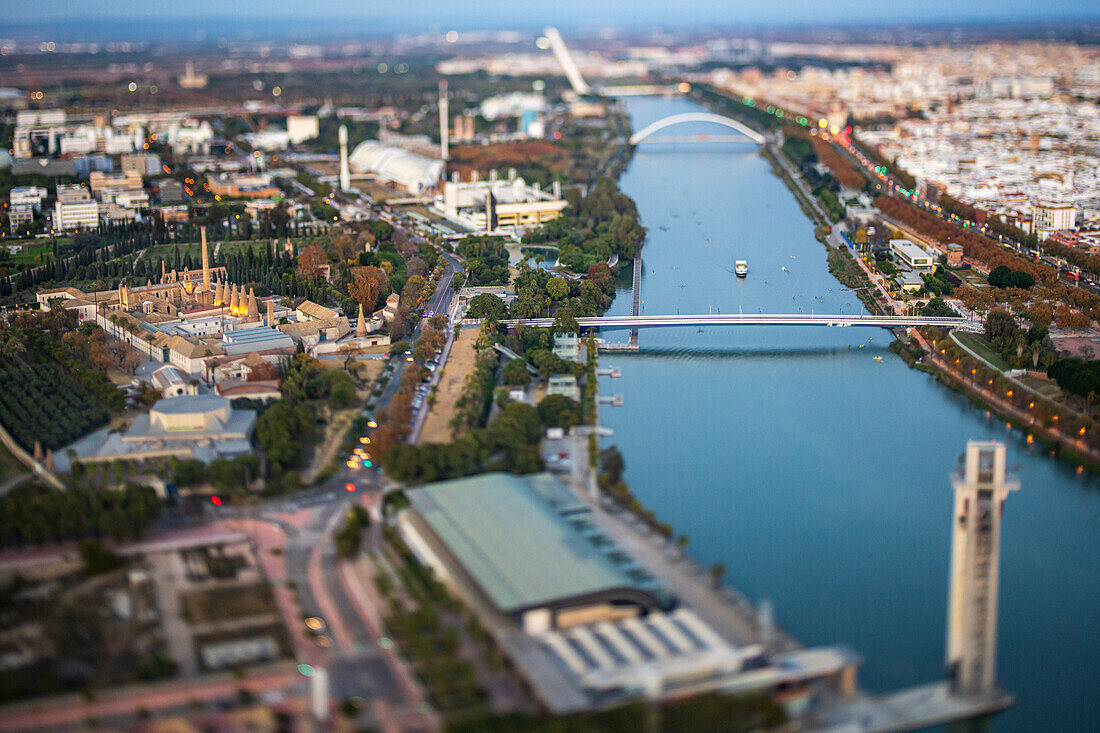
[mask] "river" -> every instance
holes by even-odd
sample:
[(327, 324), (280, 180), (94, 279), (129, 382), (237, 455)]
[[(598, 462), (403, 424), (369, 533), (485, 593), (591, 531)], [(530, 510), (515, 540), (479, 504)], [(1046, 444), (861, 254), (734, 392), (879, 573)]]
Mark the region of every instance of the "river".
[[(1025, 444), (1022, 436), (890, 353), (891, 333), (880, 329), (717, 327), (642, 330), (640, 354), (608, 353), (602, 363), (622, 367), (622, 379), (603, 379), (601, 391), (624, 395), (625, 406), (600, 412), (627, 461), (626, 479), (642, 503), (690, 539), (689, 551), (704, 564), (724, 563), (729, 583), (755, 599), (772, 601), (776, 622), (808, 645), (847, 643), (862, 655), (861, 685), (879, 693), (941, 678), (943, 673), (952, 494), (948, 477), (968, 439), (1004, 441), (1023, 488), (1008, 498), (1003, 524), (999, 672), (1002, 685), (1017, 696), (1017, 704), (989, 726), (994, 731), (1097, 730), (1100, 677), (1100, 481)], [(704, 145), (642, 144), (619, 183), (636, 202), (649, 235), (643, 254), (642, 300), (644, 314), (728, 312), (861, 312), (861, 304), (826, 271), (825, 250), (793, 197), (752, 144), (717, 143)], [(673, 113), (703, 109), (687, 99), (635, 98), (627, 102), (634, 129)], [(624, 289), (608, 313), (629, 313), (630, 296)], [(740, 281), (731, 274), (736, 259), (749, 261), (749, 277)], [(723, 131), (712, 126), (682, 125), (669, 134)], [(608, 332), (608, 340), (626, 340), (626, 332)]]

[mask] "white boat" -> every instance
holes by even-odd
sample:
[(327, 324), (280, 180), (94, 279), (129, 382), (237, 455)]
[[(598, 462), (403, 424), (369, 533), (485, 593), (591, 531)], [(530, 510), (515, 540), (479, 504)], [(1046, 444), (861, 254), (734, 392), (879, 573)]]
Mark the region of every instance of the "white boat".
[(748, 266), (746, 260), (738, 260), (735, 264), (735, 273), (737, 277), (743, 278), (747, 276), (748, 270)]

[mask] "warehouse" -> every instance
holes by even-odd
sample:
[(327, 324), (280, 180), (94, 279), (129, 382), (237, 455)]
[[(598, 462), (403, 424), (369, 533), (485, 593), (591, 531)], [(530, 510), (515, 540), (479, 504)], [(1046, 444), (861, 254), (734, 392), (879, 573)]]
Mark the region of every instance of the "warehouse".
[(574, 499), (552, 475), (518, 476), (496, 473), (428, 485), (406, 492), (411, 505), (397, 517), (403, 539), (421, 562), (433, 568), (441, 580), (477, 607), (487, 606), (532, 634), (584, 624), (636, 617), (668, 605), (667, 593), (587, 520), (588, 506)]

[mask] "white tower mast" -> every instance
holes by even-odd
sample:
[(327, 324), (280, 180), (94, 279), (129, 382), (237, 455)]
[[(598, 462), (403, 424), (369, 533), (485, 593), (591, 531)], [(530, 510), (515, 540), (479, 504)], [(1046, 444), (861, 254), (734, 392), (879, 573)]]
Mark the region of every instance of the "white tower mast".
[(553, 53), (562, 67), (574, 91), (579, 95), (584, 95), (590, 93), (591, 89), (583, 77), (561, 35), (555, 27), (547, 27), (544, 31), (545, 36), (549, 40)]
[(449, 156), (449, 104), (447, 94), (448, 85), (446, 80), (439, 81), (439, 118), (441, 138), (441, 160), (446, 161)]
[(348, 161), (347, 144), (347, 130), (346, 125), (341, 125), (339, 129), (340, 157), (340, 189), (345, 192), (350, 190), (350, 174)]

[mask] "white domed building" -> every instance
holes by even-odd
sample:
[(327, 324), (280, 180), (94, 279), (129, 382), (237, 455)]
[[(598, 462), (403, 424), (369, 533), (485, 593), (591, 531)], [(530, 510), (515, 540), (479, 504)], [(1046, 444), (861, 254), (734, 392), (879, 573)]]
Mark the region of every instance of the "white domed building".
[(417, 195), (436, 186), (443, 174), (444, 166), (443, 161), (429, 158), (375, 141), (368, 140), (359, 144), (350, 155), (348, 160), (351, 170), (357, 173), (373, 174), (383, 181), (394, 183), (403, 188), (410, 194)]

